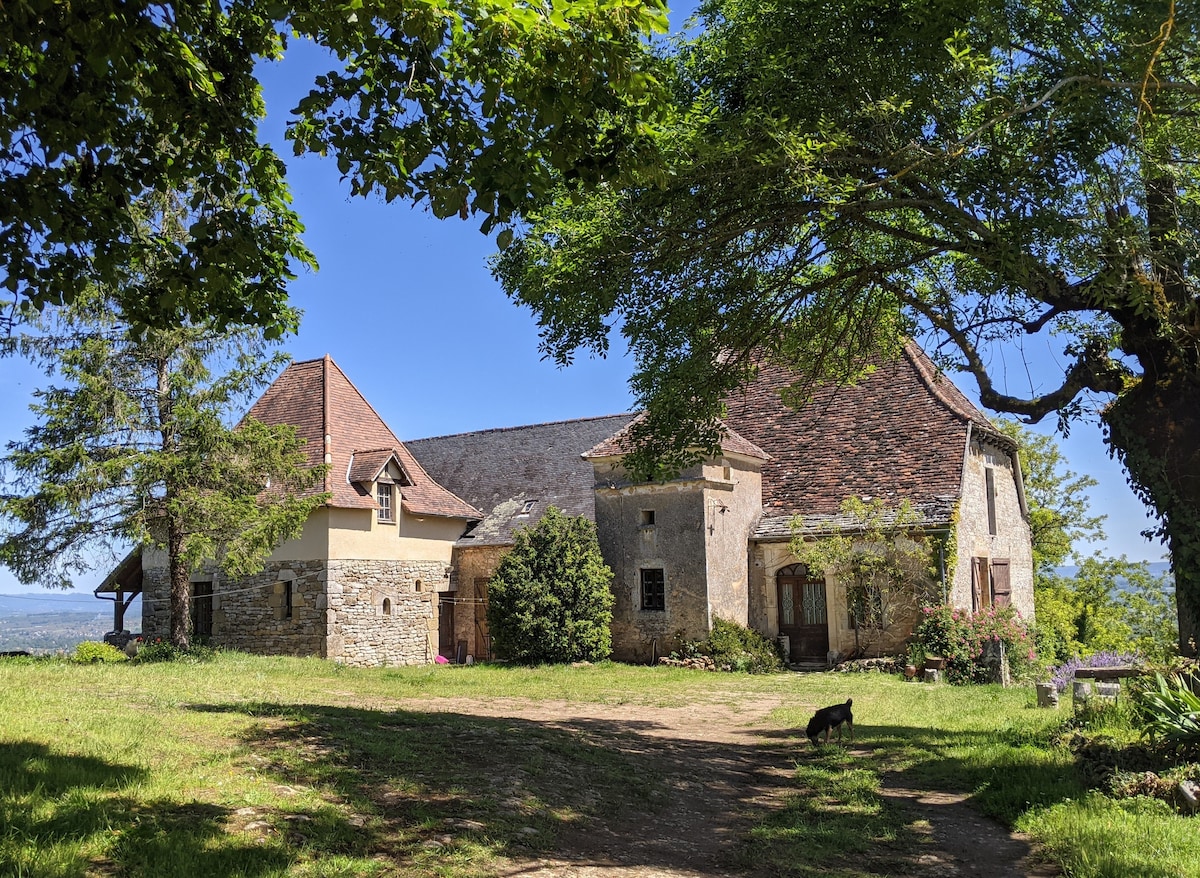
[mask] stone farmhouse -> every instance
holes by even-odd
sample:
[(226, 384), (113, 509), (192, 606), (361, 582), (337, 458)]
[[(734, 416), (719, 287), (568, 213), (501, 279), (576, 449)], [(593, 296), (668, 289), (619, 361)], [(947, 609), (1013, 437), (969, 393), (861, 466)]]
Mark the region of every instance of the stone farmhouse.
[[(264, 422), (295, 424), (314, 463), (330, 463), (325, 488), (332, 500), (310, 517), (300, 538), (280, 546), (262, 573), (249, 580), (224, 583), (208, 572), (193, 576), (194, 631), (216, 644), (259, 653), (317, 655), (353, 665), (392, 665), (493, 656), (486, 618), (487, 584), (518, 528), (536, 523), (548, 506), (595, 520), (604, 557), (614, 571), (613, 656), (626, 661), (653, 661), (685, 640), (706, 637), (716, 616), (786, 639), (793, 662), (850, 654), (863, 644), (844, 592), (830, 572), (806, 569), (790, 552), (796, 516), (810, 539), (855, 528), (840, 508), (846, 496), (912, 504), (936, 550), (930, 593), (964, 609), (1011, 604), (1029, 619), (1034, 615), (1030, 535), (1015, 443), (1001, 434), (911, 342), (899, 359), (884, 362), (854, 387), (818, 386), (809, 404), (793, 411), (779, 397), (796, 375), (770, 367), (728, 403), (721, 453), (662, 483), (636, 482), (623, 467), (633, 413), (492, 430), (401, 442), (330, 358), (291, 364), (248, 412)], [(143, 597), (143, 633), (153, 636), (168, 631), (165, 559), (150, 550), (134, 552), (96, 591), (117, 599), (118, 610), (140, 592)], [(913, 618), (871, 622), (887, 635), (866, 639), (874, 652), (894, 650), (910, 632)]]

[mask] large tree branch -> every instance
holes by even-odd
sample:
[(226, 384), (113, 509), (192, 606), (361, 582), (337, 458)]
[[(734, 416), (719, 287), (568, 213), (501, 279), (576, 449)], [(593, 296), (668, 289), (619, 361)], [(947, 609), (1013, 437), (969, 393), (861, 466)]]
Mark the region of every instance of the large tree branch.
[(969, 334), (943, 312), (927, 307), (917, 298), (897, 287), (893, 290), (950, 340), (963, 356), (965, 369), (975, 377), (979, 387), (981, 403), (988, 408), (1022, 416), (1030, 423), (1037, 422), (1047, 415), (1060, 410), (1085, 390), (1103, 393), (1117, 394), (1123, 390), (1131, 372), (1110, 357), (1107, 350), (1099, 343), (1086, 344), (1067, 371), (1059, 387), (1047, 393), (1026, 398), (1011, 395), (997, 390), (985, 363)]

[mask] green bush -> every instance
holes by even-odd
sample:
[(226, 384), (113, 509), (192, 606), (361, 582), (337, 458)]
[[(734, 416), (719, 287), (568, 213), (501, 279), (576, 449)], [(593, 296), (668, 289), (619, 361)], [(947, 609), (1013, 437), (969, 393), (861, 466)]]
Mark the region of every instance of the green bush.
[(914, 636), (917, 643), (926, 656), (940, 656), (946, 658), (946, 677), (950, 683), (985, 682), (986, 668), (981, 662), (985, 641), (1003, 641), (1013, 677), (1028, 680), (1041, 669), (1031, 631), (1012, 607), (991, 607), (974, 613), (943, 605), (923, 608)]
[(217, 653), (213, 648), (195, 643), (188, 650), (180, 649), (167, 641), (157, 638), (153, 641), (142, 643), (133, 660), (137, 664), (182, 661), (180, 662), (199, 663), (211, 661)]
[(566, 516), (551, 506), (535, 527), (516, 530), (513, 549), (503, 558), (488, 586), (488, 621), (496, 654), (508, 660), (528, 664), (605, 660), (611, 655), (611, 627), (613, 596), (610, 587), (613, 574), (601, 555), (594, 523), (581, 516)]
[(1161, 742), (1177, 750), (1195, 753), (1200, 751), (1200, 696), (1193, 689), (1195, 678), (1176, 673), (1167, 678), (1161, 674), (1156, 674), (1155, 686), (1147, 688), (1138, 695), (1138, 704), (1144, 733), (1156, 742)]
[(124, 652), (108, 643), (87, 641), (78, 644), (71, 658), (72, 662), (85, 664), (98, 663), (112, 663), (128, 661), (128, 657)]
[(734, 622), (715, 617), (712, 630), (707, 641), (693, 641), (685, 644), (680, 651), (690, 656), (705, 655), (711, 658), (719, 670), (752, 673), (769, 673), (781, 670), (783, 663), (779, 647), (776, 641)]

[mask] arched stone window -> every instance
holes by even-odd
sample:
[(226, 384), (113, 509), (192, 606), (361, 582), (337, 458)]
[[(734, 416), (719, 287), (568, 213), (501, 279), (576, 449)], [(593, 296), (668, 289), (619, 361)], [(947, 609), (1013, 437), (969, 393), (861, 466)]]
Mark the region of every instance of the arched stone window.
[(414, 587), (414, 592), (421, 592), (423, 588), (422, 580), (418, 578), (415, 580)]
[(383, 615), (391, 615), (392, 611), (392, 604), (390, 598), (384, 598), (382, 602), (382, 611)]

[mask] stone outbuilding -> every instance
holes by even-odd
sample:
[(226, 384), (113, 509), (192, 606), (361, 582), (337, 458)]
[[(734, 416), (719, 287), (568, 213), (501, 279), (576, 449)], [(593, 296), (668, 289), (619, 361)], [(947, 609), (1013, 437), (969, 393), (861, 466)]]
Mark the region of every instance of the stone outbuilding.
[[(942, 375), (912, 342), (898, 359), (883, 362), (853, 387), (813, 386), (808, 404), (796, 411), (783, 403), (781, 391), (798, 380), (794, 373), (763, 366), (756, 381), (728, 401), (721, 453), (663, 482), (636, 482), (623, 466), (635, 415), (624, 414), (400, 442), (330, 358), (291, 364), (248, 413), (267, 423), (292, 423), (306, 440), (311, 461), (330, 463), (325, 489), (333, 498), (310, 517), (300, 538), (278, 548), (264, 572), (248, 581), (222, 582), (207, 572), (193, 578), (193, 620), (196, 633), (218, 644), (254, 652), (317, 655), (356, 665), (390, 665), (493, 656), (486, 618), (487, 583), (520, 527), (535, 524), (549, 506), (595, 520), (604, 557), (614, 572), (613, 655), (628, 661), (652, 661), (687, 640), (704, 638), (718, 616), (785, 639), (792, 660), (824, 661), (833, 654), (893, 651), (911, 631), (914, 618), (874, 616), (872, 637), (865, 637), (832, 571), (808, 570), (790, 551), (794, 532), (814, 540), (857, 527), (841, 510), (846, 497), (910, 504), (921, 516), (917, 530), (935, 546), (933, 572), (923, 586), (932, 598), (970, 609), (1011, 604), (1029, 619), (1034, 614), (1030, 536), (1016, 447)], [(142, 592), (144, 632), (167, 632), (165, 561), (149, 551), (128, 557), (100, 588), (124, 599)]]

